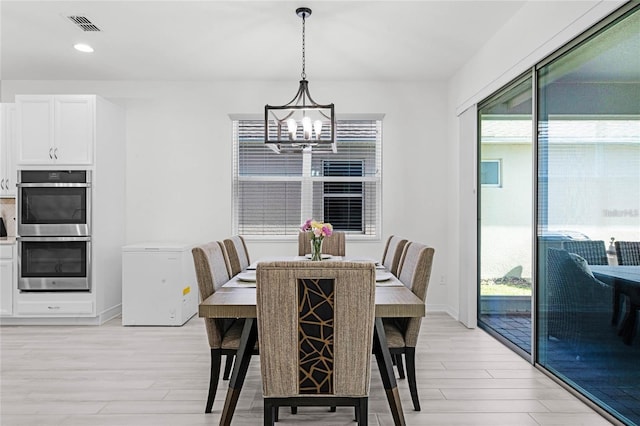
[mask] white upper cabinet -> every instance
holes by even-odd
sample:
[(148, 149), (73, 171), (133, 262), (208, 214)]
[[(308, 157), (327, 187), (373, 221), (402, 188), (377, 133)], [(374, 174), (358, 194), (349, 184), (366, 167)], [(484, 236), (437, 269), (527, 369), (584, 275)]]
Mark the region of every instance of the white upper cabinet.
[(16, 155), (15, 146), (16, 136), (15, 132), (16, 124), (16, 111), (15, 104), (5, 103), (0, 105), (0, 197), (14, 197), (16, 194)]
[(17, 114), (18, 165), (88, 165), (93, 163), (93, 153), (95, 122), (95, 95), (16, 95)]

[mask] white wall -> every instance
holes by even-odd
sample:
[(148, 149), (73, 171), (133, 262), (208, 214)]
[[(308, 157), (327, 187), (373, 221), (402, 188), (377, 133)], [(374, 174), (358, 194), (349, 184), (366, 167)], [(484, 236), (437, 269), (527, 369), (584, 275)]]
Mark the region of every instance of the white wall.
[[(475, 235), (460, 235), (460, 224), (475, 220), (474, 195), (460, 187), (460, 172), (474, 170), (475, 140), (460, 140), (457, 115), (491, 93), (623, 3), (616, 1), (529, 2), (448, 82), (310, 82), (310, 90), (319, 102), (335, 102), (338, 113), (384, 113), (383, 180), (383, 237), (395, 234), (432, 245), (436, 252), (427, 304), (429, 309), (446, 311), (457, 317), (461, 298), (475, 290), (475, 283), (460, 282), (460, 276), (475, 276), (475, 271), (468, 271), (470, 251), (462, 252), (462, 244), (475, 246)], [(283, 103), (293, 97), (298, 82), (192, 82), (6, 81), (0, 82), (1, 102), (12, 102), (15, 94), (42, 93), (96, 93), (124, 106), (127, 112), (127, 243), (156, 240), (204, 241), (224, 238), (231, 234), (231, 125), (228, 117), (230, 113), (261, 113), (265, 103)], [(249, 242), (249, 249), (253, 258), (271, 254), (289, 254), (295, 251), (295, 242)], [(380, 257), (384, 242), (352, 242), (349, 252)]]
[[(451, 195), (449, 210), (453, 216), (459, 217), (460, 223), (473, 223), (477, 220), (476, 210), (468, 207), (475, 202), (475, 194), (468, 190), (468, 186), (457, 177), (475, 168), (476, 156), (467, 155), (475, 152), (476, 138), (460, 138), (458, 116), (471, 106), (485, 98), (594, 24), (622, 5), (626, 1), (611, 0), (607, 1), (528, 1), (505, 26), (498, 30), (492, 39), (449, 80), (449, 87), (447, 120), (449, 142), (460, 161), (451, 162), (451, 177), (447, 189)], [(475, 269), (475, 253), (468, 250), (460, 241), (476, 246), (476, 237), (469, 235), (452, 240), (447, 258), (448, 262), (447, 268), (452, 274), (448, 280), (455, 283), (448, 295), (447, 304), (456, 312), (461, 308), (469, 292), (477, 292), (476, 282), (469, 282), (468, 277), (477, 276)], [(459, 319), (469, 318), (469, 313), (460, 312)]]
[[(223, 239), (231, 234), (232, 180), (232, 128), (229, 113), (262, 113), (265, 103), (286, 103), (297, 91), (297, 80), (284, 82), (200, 82), (2, 81), (2, 102), (12, 101), (15, 94), (42, 93), (95, 93), (125, 107), (127, 124), (127, 150), (126, 243), (163, 240), (200, 242)], [(443, 83), (318, 82), (310, 80), (310, 89), (315, 99), (321, 102), (335, 102), (337, 113), (384, 113), (383, 132), (383, 239), (375, 242), (348, 242), (348, 253), (380, 258), (387, 235), (395, 234), (433, 246), (436, 250), (431, 285), (428, 292), (428, 309), (450, 311), (447, 301), (447, 285), (440, 285), (441, 277), (451, 275), (446, 269), (449, 239), (450, 219), (447, 187), (444, 183), (451, 174), (448, 165), (453, 157), (447, 141), (445, 104), (448, 97)], [(297, 241), (279, 242), (248, 241), (251, 258), (277, 254), (291, 254), (297, 252)]]

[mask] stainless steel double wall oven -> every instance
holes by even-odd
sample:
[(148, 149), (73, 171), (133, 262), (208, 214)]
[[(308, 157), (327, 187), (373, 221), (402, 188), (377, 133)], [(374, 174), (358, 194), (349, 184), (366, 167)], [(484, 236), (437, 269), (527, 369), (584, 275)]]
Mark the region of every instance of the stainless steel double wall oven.
[(91, 289), (91, 172), (87, 170), (59, 171), (43, 170), (20, 170), (19, 174), (17, 207), (18, 211), (18, 289), (25, 291), (43, 291), (72, 290), (87, 291)]

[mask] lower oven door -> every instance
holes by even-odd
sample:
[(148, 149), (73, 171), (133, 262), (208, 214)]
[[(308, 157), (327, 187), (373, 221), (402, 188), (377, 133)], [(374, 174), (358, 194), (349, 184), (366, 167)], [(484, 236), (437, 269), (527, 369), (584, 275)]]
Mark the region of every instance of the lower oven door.
[(18, 289), (29, 291), (90, 290), (91, 262), (91, 237), (18, 237)]

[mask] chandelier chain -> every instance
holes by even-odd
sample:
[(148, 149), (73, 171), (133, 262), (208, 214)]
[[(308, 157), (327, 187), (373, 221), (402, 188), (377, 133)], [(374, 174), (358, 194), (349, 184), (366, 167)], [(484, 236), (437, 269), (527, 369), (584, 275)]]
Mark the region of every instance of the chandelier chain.
[(302, 70), (301, 77), (304, 81), (306, 79), (305, 64), (306, 66), (305, 55), (305, 15), (303, 12), (302, 17)]

